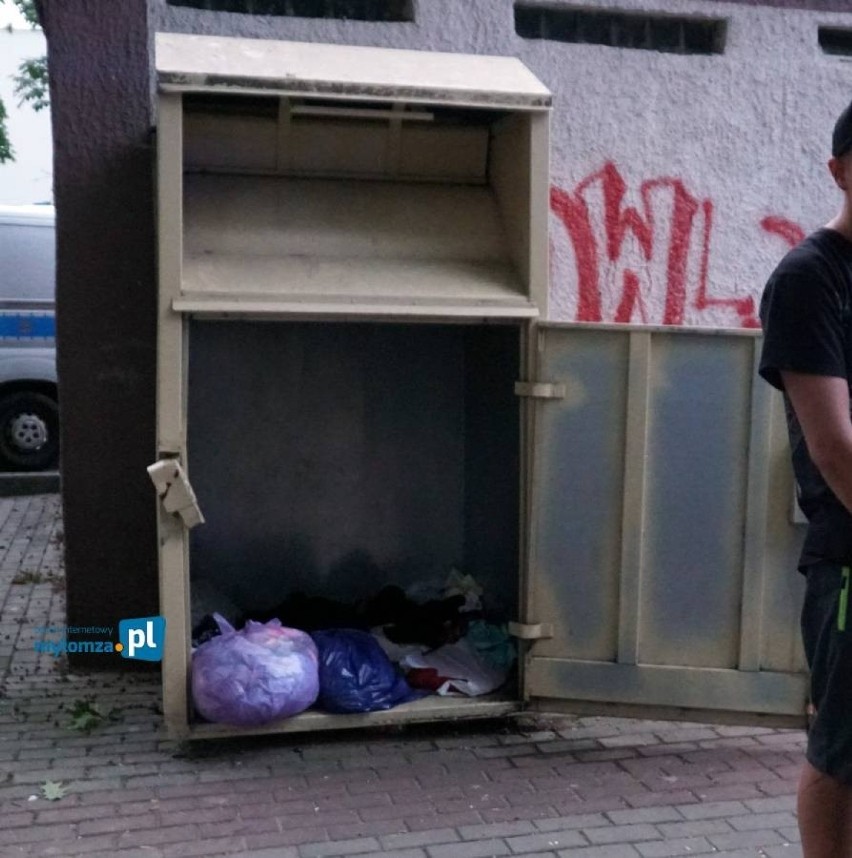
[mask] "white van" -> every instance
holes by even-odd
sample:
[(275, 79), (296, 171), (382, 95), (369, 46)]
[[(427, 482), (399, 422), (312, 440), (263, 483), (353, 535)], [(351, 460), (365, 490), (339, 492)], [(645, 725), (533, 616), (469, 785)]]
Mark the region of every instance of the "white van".
[(58, 401), (55, 344), (55, 213), (52, 205), (0, 206), (0, 470), (31, 471), (51, 469), (57, 465), (59, 449)]

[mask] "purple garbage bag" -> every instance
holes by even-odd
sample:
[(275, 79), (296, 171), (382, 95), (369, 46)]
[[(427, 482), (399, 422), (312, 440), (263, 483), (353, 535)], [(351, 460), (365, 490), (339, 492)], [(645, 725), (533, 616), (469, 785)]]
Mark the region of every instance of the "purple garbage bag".
[(217, 613), (215, 617), (222, 633), (196, 648), (192, 658), (191, 687), (196, 710), (208, 721), (239, 726), (258, 726), (302, 712), (315, 702), (319, 692), (318, 659), (317, 649), (310, 636), (303, 632), (282, 626), (277, 618), (265, 623), (248, 621), (243, 629), (237, 631)]

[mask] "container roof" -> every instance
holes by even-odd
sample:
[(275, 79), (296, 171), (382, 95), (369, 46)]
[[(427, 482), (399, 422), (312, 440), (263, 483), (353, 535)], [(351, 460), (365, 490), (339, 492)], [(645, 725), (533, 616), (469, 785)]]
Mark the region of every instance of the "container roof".
[(158, 33), (156, 37), (156, 66), (160, 90), (195, 92), (208, 91), (257, 92), (308, 97), (345, 98), (437, 104), (448, 103), (482, 107), (541, 109), (551, 106), (551, 93), (518, 58), (503, 56), (486, 56), (339, 45), (197, 35)]

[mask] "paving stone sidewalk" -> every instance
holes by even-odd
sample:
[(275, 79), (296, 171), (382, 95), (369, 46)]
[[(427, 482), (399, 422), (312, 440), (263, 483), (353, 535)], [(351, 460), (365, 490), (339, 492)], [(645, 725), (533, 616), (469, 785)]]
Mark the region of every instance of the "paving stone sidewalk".
[[(560, 718), (526, 729), (502, 722), (364, 733), (262, 738), (182, 746), (161, 737), (158, 677), (118, 672), (70, 675), (63, 659), (34, 651), (37, 627), (64, 624), (61, 511), (55, 495), (0, 500), (0, 855), (123, 858), (238, 855), (253, 858), (317, 858), (354, 855), (405, 858), (472, 858), (519, 855), (529, 858), (660, 858), (685, 855), (723, 855), (727, 858), (800, 858), (793, 799), (804, 740), (803, 732), (587, 717)], [(99, 722), (87, 733), (70, 729), (74, 708)], [(50, 802), (40, 788), (48, 781), (63, 784), (65, 796)]]

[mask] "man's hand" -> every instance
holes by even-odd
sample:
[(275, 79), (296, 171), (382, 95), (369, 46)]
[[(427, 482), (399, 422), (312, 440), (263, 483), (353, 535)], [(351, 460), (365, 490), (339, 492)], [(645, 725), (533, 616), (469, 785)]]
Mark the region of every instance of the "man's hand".
[(825, 481), (845, 507), (852, 513), (852, 420), (850, 416), (850, 402), (847, 381), (842, 378), (783, 371), (781, 377), (803, 431), (810, 457)]

